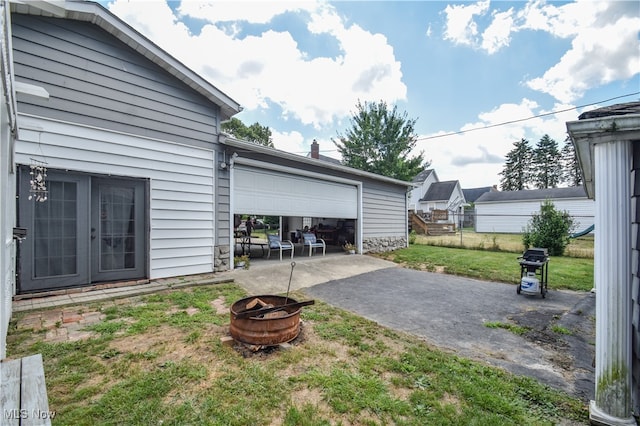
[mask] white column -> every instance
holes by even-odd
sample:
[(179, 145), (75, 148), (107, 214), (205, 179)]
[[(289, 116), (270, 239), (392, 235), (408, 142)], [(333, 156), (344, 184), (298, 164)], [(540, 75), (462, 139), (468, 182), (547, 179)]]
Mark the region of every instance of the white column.
[(590, 418), (592, 423), (606, 425), (637, 425), (632, 415), (632, 387), (631, 290), (631, 197), (630, 190), (631, 146), (629, 141), (599, 143), (594, 146), (595, 182), (595, 252), (594, 273), (596, 292), (596, 339), (595, 400), (590, 403)]

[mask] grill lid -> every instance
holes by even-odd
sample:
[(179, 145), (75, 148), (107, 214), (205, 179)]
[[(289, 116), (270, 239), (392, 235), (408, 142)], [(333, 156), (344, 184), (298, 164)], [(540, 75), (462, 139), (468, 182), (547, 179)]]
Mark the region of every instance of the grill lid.
[(548, 259), (548, 250), (545, 248), (530, 248), (525, 251), (522, 256), (522, 260), (530, 262), (546, 262)]

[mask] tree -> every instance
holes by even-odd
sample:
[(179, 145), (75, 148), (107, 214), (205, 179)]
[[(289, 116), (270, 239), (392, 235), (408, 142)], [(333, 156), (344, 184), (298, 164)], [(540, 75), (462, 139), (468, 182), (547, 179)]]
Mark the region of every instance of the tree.
[(532, 154), (532, 149), (525, 138), (513, 143), (514, 148), (507, 154), (505, 166), (499, 174), (503, 176), (500, 182), (502, 191), (511, 191), (527, 189), (527, 184), (530, 178), (530, 170)]
[(534, 247), (547, 248), (550, 256), (561, 256), (569, 242), (569, 237), (575, 226), (573, 218), (565, 211), (558, 211), (550, 200), (545, 200), (541, 205), (540, 214), (533, 214), (523, 234), (523, 243), (525, 248)]
[(269, 127), (261, 125), (257, 122), (248, 127), (237, 118), (233, 117), (229, 121), (222, 123), (221, 129), (237, 138), (260, 144), (269, 147), (274, 147), (272, 139), (272, 133)]
[(562, 171), (561, 156), (559, 151), (557, 142), (545, 134), (540, 140), (533, 151), (532, 162), (532, 179), (536, 188), (541, 189), (552, 188), (556, 188), (562, 179)]
[(579, 186), (583, 183), (581, 170), (576, 155), (574, 146), (568, 136), (561, 151), (562, 174), (562, 181), (569, 186)]
[(401, 180), (410, 181), (419, 173), (429, 166), (429, 162), (424, 161), (423, 152), (411, 157), (411, 152), (416, 147), (417, 137), (414, 131), (415, 119), (409, 119), (406, 113), (400, 114), (395, 105), (391, 111), (383, 100), (377, 103), (357, 103), (357, 113), (351, 117), (351, 127), (342, 135), (338, 134), (338, 140), (332, 140), (342, 155), (342, 163), (347, 166)]

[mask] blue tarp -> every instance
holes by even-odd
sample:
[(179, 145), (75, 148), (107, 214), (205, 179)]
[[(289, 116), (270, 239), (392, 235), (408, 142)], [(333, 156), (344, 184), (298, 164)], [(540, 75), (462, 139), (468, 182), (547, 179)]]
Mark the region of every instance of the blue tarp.
[(570, 238), (577, 238), (588, 234), (594, 230), (594, 225), (592, 225), (580, 232), (570, 235)]

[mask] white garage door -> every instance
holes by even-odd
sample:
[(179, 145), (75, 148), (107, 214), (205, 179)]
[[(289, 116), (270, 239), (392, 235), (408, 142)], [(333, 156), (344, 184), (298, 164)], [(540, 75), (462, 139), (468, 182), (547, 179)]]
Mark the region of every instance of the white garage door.
[(234, 169), (234, 213), (241, 214), (255, 214), (277, 216), (291, 216), (356, 219), (358, 208), (357, 186), (352, 185), (279, 172), (236, 165)]

